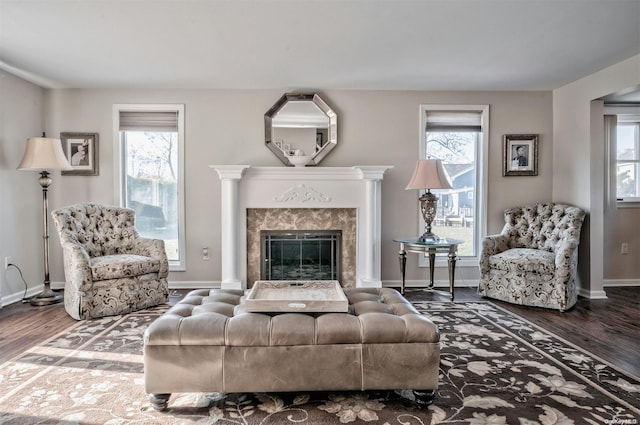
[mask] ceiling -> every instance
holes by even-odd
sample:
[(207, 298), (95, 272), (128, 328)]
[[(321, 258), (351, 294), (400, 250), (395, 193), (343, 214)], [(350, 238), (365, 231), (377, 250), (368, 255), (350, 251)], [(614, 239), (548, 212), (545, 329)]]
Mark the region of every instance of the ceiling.
[(0, 68), (48, 88), (190, 88), (307, 90), (314, 89), (441, 90), (552, 90), (640, 53), (640, 0), (209, 0), (0, 0)]

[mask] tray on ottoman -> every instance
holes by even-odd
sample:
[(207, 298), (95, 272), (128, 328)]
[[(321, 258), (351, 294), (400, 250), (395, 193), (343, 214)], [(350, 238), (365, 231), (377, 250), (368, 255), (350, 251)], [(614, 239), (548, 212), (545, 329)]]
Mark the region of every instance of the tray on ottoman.
[(256, 281), (245, 301), (246, 310), (250, 312), (333, 312), (344, 313), (348, 311), (348, 301), (338, 281)]

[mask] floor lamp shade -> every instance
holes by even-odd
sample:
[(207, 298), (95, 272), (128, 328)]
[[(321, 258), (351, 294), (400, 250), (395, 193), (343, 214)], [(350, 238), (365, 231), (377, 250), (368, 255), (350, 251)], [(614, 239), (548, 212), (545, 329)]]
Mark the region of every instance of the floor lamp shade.
[(54, 304), (62, 301), (62, 295), (51, 290), (49, 274), (49, 243), (48, 220), (48, 188), (52, 182), (52, 180), (47, 170), (71, 170), (72, 168), (65, 156), (59, 139), (48, 138), (44, 137), (28, 138), (26, 145), (24, 154), (22, 160), (17, 168), (20, 170), (36, 170), (40, 172), (39, 183), (42, 188), (43, 204), (43, 229), (44, 251), (44, 288), (43, 292), (31, 298), (30, 301), (32, 305), (39, 306)]
[(28, 139), (22, 160), (17, 168), (20, 170), (43, 170), (47, 169), (56, 170), (71, 170), (72, 168), (65, 156), (62, 147), (60, 139), (41, 137), (37, 137)]
[(432, 233), (432, 223), (436, 215), (438, 197), (431, 193), (430, 189), (451, 189), (452, 185), (449, 177), (443, 165), (441, 160), (433, 159), (427, 159), (425, 160), (418, 160), (412, 177), (405, 189), (425, 189), (428, 191), (419, 198), (421, 209), (425, 223), (425, 232), (420, 238), (421, 241), (430, 242), (434, 242), (439, 239), (436, 235)]

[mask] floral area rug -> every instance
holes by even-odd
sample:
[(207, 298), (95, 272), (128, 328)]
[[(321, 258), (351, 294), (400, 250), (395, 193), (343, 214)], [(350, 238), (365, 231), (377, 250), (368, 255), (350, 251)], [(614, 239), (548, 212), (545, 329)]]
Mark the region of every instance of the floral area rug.
[(392, 391), (264, 394), (175, 394), (170, 399), (168, 412), (157, 412), (152, 409), (144, 392), (142, 353), (142, 335), (148, 324), (166, 310), (165, 306), (127, 315), (79, 322), (59, 335), (0, 366), (0, 424), (109, 424), (334, 424), (338, 423), (371, 424), (521, 424), (637, 424), (640, 419), (640, 379), (627, 374), (528, 322), (489, 303), (416, 302), (415, 306), (439, 326), (441, 334), (440, 384), (434, 404), (426, 408), (417, 408), (405, 394)]

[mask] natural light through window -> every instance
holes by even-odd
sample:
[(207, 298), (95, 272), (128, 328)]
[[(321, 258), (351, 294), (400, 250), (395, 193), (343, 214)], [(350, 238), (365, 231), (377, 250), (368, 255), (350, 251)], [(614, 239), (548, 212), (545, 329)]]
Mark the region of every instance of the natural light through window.
[(165, 240), (165, 248), (171, 269), (175, 270), (184, 269), (184, 238), (182, 186), (182, 122), (181, 109), (158, 110), (163, 108), (140, 105), (141, 109), (117, 111), (120, 174), (119, 197), (121, 205), (136, 210), (136, 227), (140, 234), (145, 237)]
[(619, 122), (617, 126), (616, 151), (615, 171), (616, 179), (616, 199), (620, 201), (631, 200), (640, 200), (640, 122)]
[(461, 258), (473, 258), (477, 256), (480, 224), (483, 212), (478, 203), (485, 192), (482, 186), (484, 179), (481, 172), (484, 150), (482, 142), (483, 138), (483, 126), (486, 122), (486, 109), (482, 107), (444, 110), (437, 106), (423, 105), (421, 128), (424, 132), (420, 151), (423, 159), (440, 159), (451, 179), (453, 189), (432, 191), (439, 197), (435, 219), (433, 223), (433, 232), (442, 238), (451, 238), (464, 241), (459, 245), (458, 254)]

